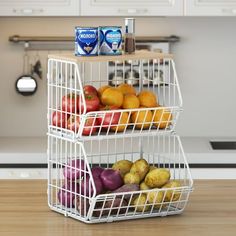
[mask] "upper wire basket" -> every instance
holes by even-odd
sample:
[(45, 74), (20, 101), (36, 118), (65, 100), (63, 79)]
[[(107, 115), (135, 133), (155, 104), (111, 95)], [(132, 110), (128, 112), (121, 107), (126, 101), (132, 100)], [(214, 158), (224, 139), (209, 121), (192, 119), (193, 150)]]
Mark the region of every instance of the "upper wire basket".
[[(132, 55), (87, 57), (77, 57), (70, 55), (49, 55), (48, 66), (48, 133), (59, 137), (63, 137), (70, 140), (80, 140), (129, 136), (156, 134), (170, 132), (174, 130), (182, 107), (182, 99), (174, 63), (171, 55), (140, 51)], [(117, 88), (124, 94), (129, 92), (134, 94), (134, 99), (126, 97), (126, 106), (124, 106), (125, 97), (122, 98), (112, 89), (107, 94), (109, 106), (103, 100), (102, 93), (103, 89), (108, 87), (111, 88)], [(98, 98), (88, 97), (84, 90), (85, 85), (94, 86), (98, 91)], [(111, 106), (112, 102), (119, 105)], [(124, 90), (128, 87), (131, 91)], [(87, 103), (88, 99), (92, 103)]]

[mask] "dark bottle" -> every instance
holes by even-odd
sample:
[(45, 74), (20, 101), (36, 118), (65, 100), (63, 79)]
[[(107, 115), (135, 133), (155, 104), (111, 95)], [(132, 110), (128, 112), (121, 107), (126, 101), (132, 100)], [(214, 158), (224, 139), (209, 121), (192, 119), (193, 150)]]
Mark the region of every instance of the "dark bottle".
[(131, 54), (135, 52), (135, 19), (133, 18), (125, 18), (125, 34), (124, 38), (125, 48), (125, 53), (127, 54)]

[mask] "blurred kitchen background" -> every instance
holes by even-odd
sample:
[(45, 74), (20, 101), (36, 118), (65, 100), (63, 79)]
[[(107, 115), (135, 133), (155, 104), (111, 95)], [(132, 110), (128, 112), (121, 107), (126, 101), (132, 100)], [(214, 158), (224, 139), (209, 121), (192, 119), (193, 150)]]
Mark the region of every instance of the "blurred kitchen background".
[[(236, 177), (234, 169), (236, 165), (236, 152), (232, 150), (212, 150), (209, 140), (236, 140), (236, 95), (235, 91), (236, 85), (236, 63), (235, 59), (236, 51), (236, 17), (230, 16), (181, 16), (171, 17), (136, 17), (136, 36), (165, 36), (176, 35), (180, 37), (180, 41), (171, 44), (171, 51), (174, 55), (179, 81), (184, 103), (184, 111), (181, 115), (177, 127), (177, 132), (183, 139), (183, 144), (190, 162), (193, 166), (193, 175), (197, 178), (211, 178), (221, 167), (222, 175), (226, 174), (226, 178)], [(34, 95), (26, 97), (17, 93), (15, 89), (15, 83), (18, 77), (23, 74), (24, 45), (7, 41), (11, 35), (34, 36), (74, 36), (74, 26), (81, 26), (118, 25), (124, 26), (124, 17), (109, 17), (105, 16), (93, 17), (22, 17), (0, 17), (0, 105), (1, 109), (0, 122), (0, 160), (1, 170), (0, 178), (41, 178), (45, 177), (47, 117), (46, 113), (47, 105), (46, 69), (48, 50), (37, 50), (29, 52), (29, 58), (33, 63), (39, 57), (43, 68), (43, 80), (37, 79), (38, 89)], [(60, 49), (52, 52), (60, 53)]]

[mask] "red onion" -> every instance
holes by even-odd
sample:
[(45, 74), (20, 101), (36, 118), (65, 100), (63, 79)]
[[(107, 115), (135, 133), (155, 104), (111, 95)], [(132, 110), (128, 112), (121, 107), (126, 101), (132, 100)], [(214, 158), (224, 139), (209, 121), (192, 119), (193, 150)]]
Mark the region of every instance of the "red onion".
[(114, 190), (122, 186), (123, 184), (123, 180), (121, 176), (119, 171), (117, 170), (110, 169), (106, 169), (101, 173), (100, 177), (102, 181), (103, 186), (108, 190)]
[[(87, 174), (86, 178), (83, 179), (80, 184), (81, 188), (81, 194), (86, 196), (91, 197), (93, 194), (94, 193), (90, 177)], [(103, 185), (101, 179), (99, 177), (95, 177), (94, 175), (94, 182), (96, 191), (96, 195), (97, 195), (101, 193), (102, 193), (103, 189)]]
[[(58, 196), (58, 200), (63, 206), (68, 207), (73, 207), (73, 202), (75, 198), (76, 184), (75, 182), (67, 182), (61, 187), (63, 188), (59, 190), (57, 196)], [(77, 184), (77, 192), (79, 187)]]
[(68, 164), (67, 162), (67, 166), (64, 167), (63, 171), (63, 175), (68, 179), (71, 181), (75, 181), (81, 177), (85, 176), (84, 175), (84, 171), (87, 170), (86, 165), (84, 161), (80, 159), (75, 159), (77, 160), (71, 160)]
[(100, 177), (101, 174), (104, 170), (102, 167), (98, 166), (94, 167), (91, 169), (92, 174), (94, 178), (99, 177)]

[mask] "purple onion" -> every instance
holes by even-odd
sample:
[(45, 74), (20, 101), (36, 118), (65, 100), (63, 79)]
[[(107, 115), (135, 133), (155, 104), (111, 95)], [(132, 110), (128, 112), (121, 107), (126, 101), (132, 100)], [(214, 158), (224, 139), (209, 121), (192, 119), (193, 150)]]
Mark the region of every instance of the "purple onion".
[(100, 177), (101, 174), (104, 170), (102, 167), (98, 166), (94, 167), (91, 169), (92, 174), (94, 178), (99, 177)]
[(75, 159), (77, 160), (72, 160), (68, 163), (66, 164), (68, 165), (63, 168), (63, 173), (64, 177), (71, 181), (75, 181), (81, 177), (85, 176), (84, 175), (84, 171), (87, 170), (86, 165), (86, 164), (83, 160), (79, 159)]
[(105, 189), (109, 190), (113, 190), (112, 191), (122, 186), (123, 184), (123, 180), (121, 176), (119, 171), (117, 170), (110, 169), (106, 169), (101, 173), (100, 177), (102, 181), (102, 183)]
[(75, 198), (76, 184), (77, 186), (77, 192), (79, 187), (76, 182), (67, 182), (61, 187), (63, 188), (59, 190), (57, 195), (58, 197), (58, 199), (61, 204), (66, 207), (73, 207), (73, 203)]
[[(92, 196), (94, 192), (93, 189), (91, 181), (89, 176), (87, 174), (86, 178), (83, 179), (80, 184), (81, 188), (81, 194), (87, 196)], [(94, 177), (94, 182), (96, 191), (96, 195), (97, 195), (101, 193), (102, 193), (103, 189), (103, 185), (101, 179), (98, 177)]]

